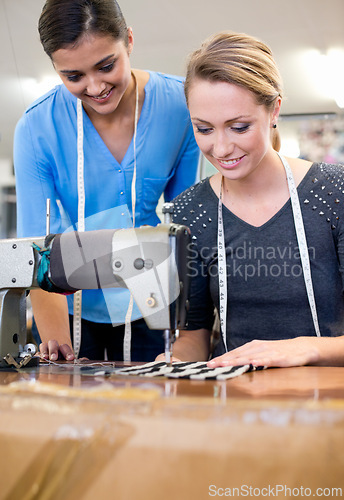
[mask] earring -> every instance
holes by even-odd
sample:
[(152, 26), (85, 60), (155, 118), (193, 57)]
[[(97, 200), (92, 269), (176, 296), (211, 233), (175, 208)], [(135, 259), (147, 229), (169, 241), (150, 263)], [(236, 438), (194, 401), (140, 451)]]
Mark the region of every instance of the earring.
[(277, 128), (277, 124), (273, 124), (272, 127), (272, 128), (276, 129)]

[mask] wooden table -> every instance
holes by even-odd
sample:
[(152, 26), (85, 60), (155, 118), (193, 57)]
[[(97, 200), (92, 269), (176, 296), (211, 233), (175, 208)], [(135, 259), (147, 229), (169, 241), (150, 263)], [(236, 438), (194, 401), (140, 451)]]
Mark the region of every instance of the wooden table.
[(201, 500), (213, 497), (256, 498), (320, 497), (339, 498), (344, 495), (344, 368), (306, 367), (268, 370), (248, 373), (227, 381), (193, 381), (111, 376), (84, 376), (65, 362), (61, 368), (47, 367), (20, 372), (0, 372), (0, 498), (15, 500), (28, 499), (81, 500), (141, 500), (170, 499)]

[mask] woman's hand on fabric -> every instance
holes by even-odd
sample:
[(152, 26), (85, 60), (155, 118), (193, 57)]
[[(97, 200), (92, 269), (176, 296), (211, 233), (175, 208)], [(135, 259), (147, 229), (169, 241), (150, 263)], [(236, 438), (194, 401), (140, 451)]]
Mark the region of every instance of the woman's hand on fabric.
[(42, 342), (39, 347), (41, 358), (52, 361), (56, 361), (59, 359), (64, 359), (68, 361), (71, 361), (75, 359), (74, 351), (70, 345), (66, 344), (59, 344), (57, 340), (50, 340), (47, 342)]
[(314, 337), (298, 337), (296, 338), (281, 340), (254, 340), (213, 359), (207, 363), (209, 367), (232, 366), (236, 366), (250, 364), (254, 366), (275, 367), (283, 367), (300, 366), (312, 364), (317, 364), (320, 358), (319, 348), (321, 339)]

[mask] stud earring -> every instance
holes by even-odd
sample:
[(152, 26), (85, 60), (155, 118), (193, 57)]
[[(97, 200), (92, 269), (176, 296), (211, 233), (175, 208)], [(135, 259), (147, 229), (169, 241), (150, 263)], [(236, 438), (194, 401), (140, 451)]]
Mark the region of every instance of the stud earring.
[(273, 124), (272, 127), (272, 128), (276, 129), (277, 128), (277, 124)]

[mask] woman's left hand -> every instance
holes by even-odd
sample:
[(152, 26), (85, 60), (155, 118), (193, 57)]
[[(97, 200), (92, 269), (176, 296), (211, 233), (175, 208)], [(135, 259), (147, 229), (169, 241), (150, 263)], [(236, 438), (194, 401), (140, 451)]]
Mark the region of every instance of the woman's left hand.
[(298, 337), (293, 339), (266, 341), (268, 340), (254, 340), (213, 359), (206, 364), (210, 367), (236, 366), (250, 364), (254, 366), (277, 367), (284, 367), (299, 366), (313, 364), (317, 364), (320, 359), (320, 354), (319, 350), (322, 339), (310, 337)]

